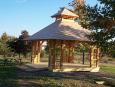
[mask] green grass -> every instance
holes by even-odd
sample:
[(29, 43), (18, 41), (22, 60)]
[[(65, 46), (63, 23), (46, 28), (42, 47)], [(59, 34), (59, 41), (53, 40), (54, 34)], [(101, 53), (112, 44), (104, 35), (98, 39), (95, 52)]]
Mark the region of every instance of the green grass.
[[(53, 73), (49, 71), (38, 72), (34, 73), (28, 72), (22, 72), (24, 73), (19, 75), (19, 72), (16, 71), (18, 70), (16, 66), (0, 66), (0, 87), (107, 87), (103, 85), (103, 86), (95, 84), (94, 82), (88, 79), (80, 79), (80, 78), (76, 76), (62, 75), (59, 73)], [(18, 76), (17, 74), (18, 72)]]
[(20, 87), (17, 85), (18, 81), (10, 79), (3, 79), (1, 80), (0, 78), (0, 87)]
[(10, 66), (4, 65), (6, 66), (0, 66), (0, 87), (18, 87), (17, 84), (16, 77), (17, 79), (17, 70), (16, 66)]
[(115, 74), (115, 65), (103, 65), (102, 64), (100, 72), (101, 71), (105, 73)]
[[(47, 80), (45, 79), (38, 79), (34, 80), (36, 79), (31, 79), (23, 80), (23, 79), (18, 82), (20, 83), (25, 87), (97, 87), (97, 85), (89, 82), (87, 81), (75, 80), (69, 79), (59, 78), (61, 79), (50, 78), (50, 76)], [(24, 83), (28, 83), (29, 84), (24, 84)]]
[(23, 85), (25, 87), (105, 87), (107, 86), (95, 84), (96, 83), (92, 80), (86, 79), (81, 79), (78, 77), (77, 79), (77, 76), (67, 76), (63, 75), (65, 76), (60, 76), (57, 74), (56, 74), (49, 72), (50, 73), (46, 72), (48, 73), (44, 73), (44, 76), (41, 72), (39, 75), (35, 75), (33, 74), (32, 76), (32, 74), (28, 76), (22, 77), (20, 77), (19, 82), (19, 86), (20, 84)]
[[(0, 87), (107, 87), (104, 85), (99, 85), (95, 84), (94, 80), (96, 79), (97, 81), (97, 76), (93, 76), (93, 74), (88, 75), (86, 74), (85, 76), (85, 72), (80, 76), (79, 74), (74, 76), (73, 74), (73, 76), (59, 73), (53, 73), (49, 71), (31, 72), (26, 72), (22, 71), (18, 72), (18, 68), (16, 67), (15, 63), (12, 63), (4, 66), (3, 63), (0, 67)], [(108, 73), (108, 78), (110, 74), (114, 75), (115, 77), (115, 65), (111, 65), (107, 64), (106, 65), (102, 65), (101, 68), (101, 72)], [(100, 77), (98, 77), (98, 80), (104, 80)], [(111, 85), (110, 83), (109, 85)], [(20, 74), (21, 73), (23, 74)]]
[(0, 79), (3, 78), (4, 79), (11, 78), (15, 78), (16, 76), (16, 67), (14, 66), (0, 66)]

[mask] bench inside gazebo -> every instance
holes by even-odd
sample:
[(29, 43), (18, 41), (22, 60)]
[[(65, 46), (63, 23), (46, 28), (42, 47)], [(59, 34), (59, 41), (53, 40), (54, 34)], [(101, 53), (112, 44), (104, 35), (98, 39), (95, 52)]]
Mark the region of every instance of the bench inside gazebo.
[[(48, 67), (48, 69), (53, 71), (55, 72), (59, 72), (76, 71), (88, 71), (95, 72), (99, 71), (99, 65), (100, 49), (95, 46), (90, 44), (93, 43), (89, 40), (88, 35), (92, 34), (91, 33), (91, 31), (82, 27), (75, 21), (79, 16), (75, 14), (71, 11), (66, 8), (61, 8), (57, 13), (52, 16), (54, 18), (56, 18), (55, 22), (49, 25), (43, 29), (36, 33), (30, 37), (29, 38), (32, 42), (32, 63), (35, 64), (39, 64), (40, 62), (40, 54), (42, 45), (44, 41), (46, 41), (49, 49)], [(75, 47), (80, 43), (84, 44), (89, 44), (89, 64), (85, 65), (80, 64), (75, 64), (74, 65), (73, 60), (75, 60), (75, 55), (74, 57), (75, 51)]]

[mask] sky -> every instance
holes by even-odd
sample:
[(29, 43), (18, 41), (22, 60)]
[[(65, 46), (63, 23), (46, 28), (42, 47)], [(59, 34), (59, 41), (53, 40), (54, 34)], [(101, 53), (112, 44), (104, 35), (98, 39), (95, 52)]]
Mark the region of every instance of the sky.
[[(68, 7), (69, 9), (68, 3), (72, 1), (73, 0), (0, 0), (0, 35), (5, 32), (9, 34), (8, 35), (14, 36), (18, 37), (20, 34), (22, 30), (27, 30), (29, 33), (31, 35), (37, 32), (41, 29), (45, 27), (53, 22), (55, 22), (53, 21), (55, 20), (50, 17), (58, 11), (60, 7)], [(97, 0), (86, 0), (87, 4), (94, 5), (97, 3)]]

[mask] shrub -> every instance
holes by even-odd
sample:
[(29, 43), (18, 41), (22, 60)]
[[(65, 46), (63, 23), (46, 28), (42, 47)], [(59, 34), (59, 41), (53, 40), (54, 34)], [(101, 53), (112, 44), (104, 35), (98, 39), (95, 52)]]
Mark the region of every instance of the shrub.
[(115, 51), (112, 51), (111, 54), (111, 56), (115, 58)]

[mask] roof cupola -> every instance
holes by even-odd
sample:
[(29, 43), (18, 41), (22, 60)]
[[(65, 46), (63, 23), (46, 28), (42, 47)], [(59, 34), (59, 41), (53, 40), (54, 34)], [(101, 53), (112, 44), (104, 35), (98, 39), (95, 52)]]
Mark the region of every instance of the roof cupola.
[(51, 18), (62, 19), (75, 19), (79, 17), (79, 16), (75, 14), (71, 11), (68, 9), (64, 7), (60, 9), (57, 13), (50, 17), (53, 17)]

